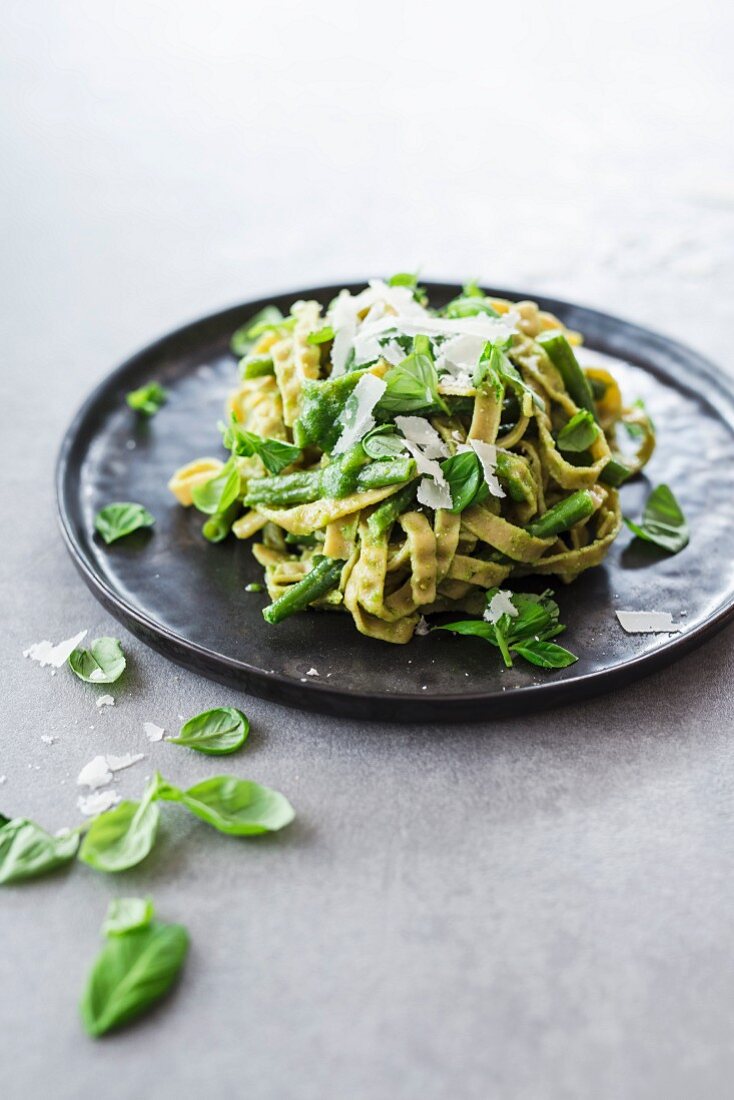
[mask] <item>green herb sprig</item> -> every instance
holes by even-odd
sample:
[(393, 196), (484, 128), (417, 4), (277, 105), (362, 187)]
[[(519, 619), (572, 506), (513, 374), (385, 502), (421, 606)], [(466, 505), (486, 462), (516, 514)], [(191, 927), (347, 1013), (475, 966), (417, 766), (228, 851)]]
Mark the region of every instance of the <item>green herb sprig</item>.
[(142, 505), (134, 502), (114, 502), (105, 506), (97, 513), (94, 523), (95, 528), (108, 545), (131, 534), (135, 531), (144, 528), (153, 527), (156, 518)]
[(72, 651), (68, 659), (68, 665), (78, 678), (88, 683), (107, 684), (115, 682), (119, 679), (126, 667), (126, 661), (119, 640), (108, 636), (92, 640), (89, 649), (78, 647)]
[(134, 410), (149, 418), (155, 415), (166, 402), (168, 397), (167, 391), (157, 382), (152, 381), (130, 392), (126, 396), (127, 405)]
[(673, 493), (666, 484), (661, 484), (652, 491), (644, 507), (642, 522), (638, 523), (624, 516), (624, 521), (628, 528), (640, 539), (652, 543), (671, 554), (678, 553), (689, 544), (689, 528), (684, 515)]

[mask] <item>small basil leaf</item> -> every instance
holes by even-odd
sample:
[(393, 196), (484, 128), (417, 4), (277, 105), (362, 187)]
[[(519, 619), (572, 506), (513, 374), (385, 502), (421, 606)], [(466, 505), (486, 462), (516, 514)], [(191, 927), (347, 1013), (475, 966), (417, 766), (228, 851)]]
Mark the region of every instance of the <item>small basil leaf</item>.
[(102, 933), (106, 936), (118, 936), (149, 925), (153, 919), (154, 913), (153, 903), (150, 898), (123, 897), (111, 899), (102, 928)]
[(134, 410), (139, 412), (148, 417), (153, 417), (167, 400), (167, 391), (158, 383), (154, 381), (130, 392), (126, 396), (127, 404)]
[(675, 497), (667, 485), (662, 484), (652, 491), (644, 508), (642, 524), (637, 524), (625, 516), (624, 520), (629, 529), (638, 537), (654, 544), (672, 554), (681, 551), (689, 542), (689, 531), (687, 523)]
[(103, 637), (92, 641), (89, 649), (78, 647), (69, 655), (68, 663), (73, 672), (83, 681), (93, 683), (112, 683), (119, 679), (126, 666), (126, 660), (118, 640), (110, 637)]
[(542, 668), (551, 669), (564, 668), (576, 662), (579, 658), (559, 645), (551, 642), (539, 640), (532, 640), (514, 644), (510, 647), (513, 652), (519, 655), (532, 664)]
[(210, 778), (177, 794), (179, 799), (192, 813), (224, 834), (235, 836), (254, 835), (278, 830), (289, 824), (294, 818), (294, 811), (286, 798), (278, 792), (253, 782), (226, 775)]
[(370, 431), (361, 441), (365, 453), (371, 458), (377, 460), (387, 458), (399, 457), (405, 453), (405, 442), (397, 433), (391, 424), (382, 424)]
[(272, 358), (268, 355), (254, 355), (243, 358), (238, 365), (240, 376), (243, 380), (247, 380), (255, 378), (274, 375), (274, 364)]
[(182, 925), (153, 922), (147, 926), (130, 931), (123, 935), (110, 937), (94, 963), (83, 994), (80, 1007), (83, 1024), (89, 1034), (96, 1037), (141, 1015), (170, 989), (182, 966), (188, 949), (188, 934)]
[(559, 432), (557, 438), (558, 448), (562, 451), (574, 453), (580, 453), (586, 451), (595, 441), (599, 433), (599, 429), (593, 416), (587, 409), (581, 409), (569, 420)]
[(187, 720), (182, 726), (178, 737), (169, 738), (169, 743), (182, 745), (206, 754), (221, 755), (232, 753), (241, 747), (249, 733), (249, 721), (242, 711), (234, 708), (220, 707), (206, 711)]
[(508, 636), (510, 643), (518, 642), (539, 637), (546, 639), (549, 631), (555, 634), (564, 628), (559, 626), (559, 609), (557, 604), (551, 597), (550, 590), (541, 595), (514, 593), (512, 599), (514, 605), (518, 611), (518, 615), (509, 621)]
[[(431, 355), (421, 350), (414, 350), (412, 354), (385, 373), (384, 378), (386, 389), (376, 407), (377, 413), (386, 416), (435, 409), (447, 412), (446, 406), (438, 391), (438, 375)], [(421, 338), (416, 336), (413, 347)], [(422, 348), (424, 344), (418, 343), (417, 347)]]
[(158, 794), (157, 782), (154, 778), (140, 802), (125, 801), (94, 819), (85, 835), (79, 854), (79, 859), (95, 869), (106, 872), (115, 873), (137, 865), (150, 853), (154, 844), (159, 820), (159, 811), (153, 800)]
[(108, 545), (120, 539), (127, 536), (139, 529), (154, 526), (155, 518), (140, 504), (133, 502), (113, 502), (104, 507), (96, 514), (94, 527)]
[(240, 492), (240, 477), (236, 464), (230, 459), (215, 476), (201, 484), (193, 486), (191, 493), (193, 502), (197, 509), (205, 514), (212, 515), (226, 511), (236, 500)]
[(444, 630), (463, 635), (480, 637), (496, 645), (495, 629), (493, 625), (483, 620), (465, 620), (442, 625), (432, 628), (436, 630)]
[(269, 327), (276, 327), (284, 321), (283, 315), (277, 307), (268, 305), (261, 310), (235, 331), (231, 338), (230, 345), (232, 352), (239, 357), (245, 356), (258, 338)]
[(452, 502), (451, 512), (455, 514), (463, 511), (476, 501), (478, 495), (485, 485), (483, 470), (477, 454), (473, 450), (455, 454), (441, 463), (441, 469), (448, 483), (451, 494)]
[(316, 331), (309, 334), (307, 338), (307, 343), (311, 345), (320, 345), (328, 342), (334, 339), (335, 333), (333, 327), (327, 325)]
[(78, 833), (73, 832), (59, 836), (52, 836), (34, 822), (23, 818), (8, 820), (0, 829), (0, 884), (22, 881), (43, 875), (71, 861), (76, 853), (79, 843)]
[(245, 429), (235, 421), (227, 426), (220, 423), (224, 446), (229, 448), (233, 454), (243, 457), (258, 456), (269, 473), (275, 476), (299, 458), (302, 450), (295, 445), (284, 441), (261, 437)]
[(415, 289), (418, 277), (416, 273), (397, 273), (388, 279), (388, 285), (393, 287), (398, 286), (403, 286), (411, 289)]

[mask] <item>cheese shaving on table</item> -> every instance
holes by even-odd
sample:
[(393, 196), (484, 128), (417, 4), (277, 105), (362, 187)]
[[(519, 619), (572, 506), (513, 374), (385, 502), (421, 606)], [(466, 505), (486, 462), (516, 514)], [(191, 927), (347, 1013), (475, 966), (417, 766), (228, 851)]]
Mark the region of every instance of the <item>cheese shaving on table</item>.
[(97, 700), (96, 703), (97, 708), (101, 708), (105, 706), (114, 706), (115, 702), (114, 697), (108, 694), (100, 696)]
[(142, 753), (136, 754), (130, 753), (121, 756), (107, 755), (109, 756), (98, 755), (86, 764), (77, 777), (77, 784), (81, 786), (87, 786), (93, 789), (105, 786), (111, 782), (114, 772), (127, 768), (144, 758)]
[(67, 661), (71, 654), (85, 637), (88, 631), (84, 630), (76, 635), (60, 642), (55, 645), (47, 640), (32, 644), (29, 648), (23, 651), (23, 656), (35, 661), (43, 667), (52, 666), (56, 669), (61, 668)]
[(504, 613), (511, 617), (516, 617), (519, 613), (512, 600), (512, 593), (506, 590), (499, 589), (489, 602), (483, 616), (484, 620), (492, 624), (496, 624)]
[(111, 789), (107, 790), (96, 791), (87, 795), (80, 795), (77, 801), (77, 805), (82, 814), (86, 816), (96, 816), (109, 810), (120, 801), (120, 795), (114, 790)]
[(149, 742), (154, 743), (162, 740), (165, 732), (164, 728), (161, 727), (152, 722), (145, 721), (144, 726), (144, 730)]
[(385, 381), (372, 374), (365, 374), (360, 379), (348, 400), (342, 417), (344, 426), (332, 454), (343, 453), (356, 443), (376, 425), (372, 412), (387, 388)]
[(675, 633), (683, 630), (682, 625), (673, 623), (671, 612), (615, 611), (616, 616), (623, 629), (628, 633)]

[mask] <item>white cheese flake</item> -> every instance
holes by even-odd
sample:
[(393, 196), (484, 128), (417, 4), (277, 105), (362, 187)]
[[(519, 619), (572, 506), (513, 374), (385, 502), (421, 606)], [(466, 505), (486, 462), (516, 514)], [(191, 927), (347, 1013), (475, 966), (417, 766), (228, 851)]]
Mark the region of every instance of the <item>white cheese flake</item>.
[(383, 379), (368, 373), (361, 377), (346, 404), (342, 417), (343, 429), (332, 454), (343, 453), (360, 440), (376, 424), (372, 412), (387, 388)]
[(109, 810), (120, 801), (120, 796), (115, 790), (109, 789), (108, 790), (96, 791), (87, 795), (80, 795), (77, 801), (77, 805), (82, 814), (86, 816), (96, 816)]
[(65, 664), (73, 650), (77, 647), (87, 634), (87, 630), (83, 630), (76, 635), (56, 644), (46, 640), (33, 644), (23, 651), (23, 656), (37, 662), (43, 667), (52, 666), (56, 669), (60, 668)]
[(499, 498), (504, 498), (506, 494), (496, 475), (497, 449), (495, 445), (473, 439), (469, 441), (479, 459), (483, 470), (485, 481), (492, 495)]
[(113, 773), (131, 766), (144, 758), (144, 753), (129, 753), (120, 756), (110, 755), (98, 755), (86, 764), (77, 777), (77, 784), (95, 789), (105, 786), (111, 782)]
[[(146, 721), (144, 724), (144, 731), (149, 742), (154, 743), (162, 740), (165, 732), (165, 729), (152, 722)], [(183, 721), (182, 715), (178, 717)]]
[(431, 629), (429, 624), (424, 616), (420, 616), (415, 628), (415, 635), (420, 636), (425, 636), (429, 634)]
[(310, 677), (315, 677), (319, 676), (318, 670), (314, 667), (307, 670), (306, 675)]
[(453, 503), (448, 483), (439, 484), (431, 477), (426, 476), (420, 480), (417, 491), (417, 499), (420, 504), (433, 509), (450, 509)]
[(4, 784), (7, 780), (7, 776), (3, 774), (4, 775), (0, 775), (0, 785)]
[(511, 617), (516, 617), (519, 613), (512, 600), (512, 593), (507, 590), (500, 589), (495, 594), (490, 601), (484, 613), (483, 618), (488, 622), (492, 624), (496, 624), (504, 613)]
[(51, 745), (55, 744), (58, 740), (57, 736), (49, 734), (41, 734), (41, 740), (44, 744)]
[(97, 699), (96, 704), (97, 708), (101, 708), (105, 706), (115, 706), (115, 701), (113, 696), (106, 694), (101, 696)]
[(417, 416), (395, 416), (395, 422), (396, 426), (406, 440), (421, 448), (422, 452), (427, 459), (447, 458), (449, 454), (448, 447), (428, 419)]
[(671, 613), (665, 612), (621, 611), (616, 611), (616, 616), (623, 629), (628, 633), (676, 633), (682, 631), (682, 626), (673, 622)]

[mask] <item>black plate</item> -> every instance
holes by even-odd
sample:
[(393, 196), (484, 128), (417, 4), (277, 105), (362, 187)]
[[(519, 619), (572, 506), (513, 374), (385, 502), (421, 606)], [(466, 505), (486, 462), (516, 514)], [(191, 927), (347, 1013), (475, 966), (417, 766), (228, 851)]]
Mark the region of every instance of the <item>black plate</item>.
[[(623, 489), (624, 512), (637, 517), (652, 482), (671, 484), (692, 526), (691, 544), (677, 556), (668, 556), (621, 533), (604, 565), (588, 572), (570, 587), (554, 585), (568, 631), (563, 640), (581, 659), (569, 669), (547, 673), (519, 662), (513, 670), (502, 669), (496, 651), (479, 640), (436, 633), (399, 648), (360, 636), (348, 615), (317, 613), (299, 614), (276, 628), (266, 625), (260, 614), (266, 596), (245, 593), (244, 585), (262, 578), (248, 543), (232, 539), (213, 547), (200, 537), (201, 515), (178, 507), (165, 485), (173, 469), (197, 456), (221, 453), (216, 423), (237, 376), (228, 343), (231, 332), (270, 300), (286, 311), (298, 297), (328, 302), (340, 288), (330, 286), (244, 304), (188, 325), (143, 350), (112, 373), (85, 402), (65, 436), (58, 463), (57, 486), (62, 533), (76, 566), (99, 601), (144, 641), (178, 663), (236, 687), (285, 704), (342, 715), (405, 721), (485, 719), (587, 697), (651, 672), (693, 649), (725, 624), (734, 614), (734, 389), (715, 367), (696, 353), (661, 336), (605, 314), (558, 301), (506, 290), (490, 293), (514, 299), (532, 297), (585, 335), (588, 347), (626, 361), (615, 369), (627, 400), (642, 396), (656, 421), (659, 444), (646, 476)], [(94, 512), (112, 500), (139, 500), (158, 518), (153, 532), (138, 533), (108, 548), (93, 533)], [(614, 609), (666, 610), (686, 626), (674, 636), (626, 635), (616, 621)], [(169, 402), (151, 422), (140, 419), (125, 405), (125, 393), (155, 377), (169, 390)], [(432, 302), (440, 304), (457, 292), (456, 286), (428, 284)], [(305, 675), (314, 666), (319, 677)]]

